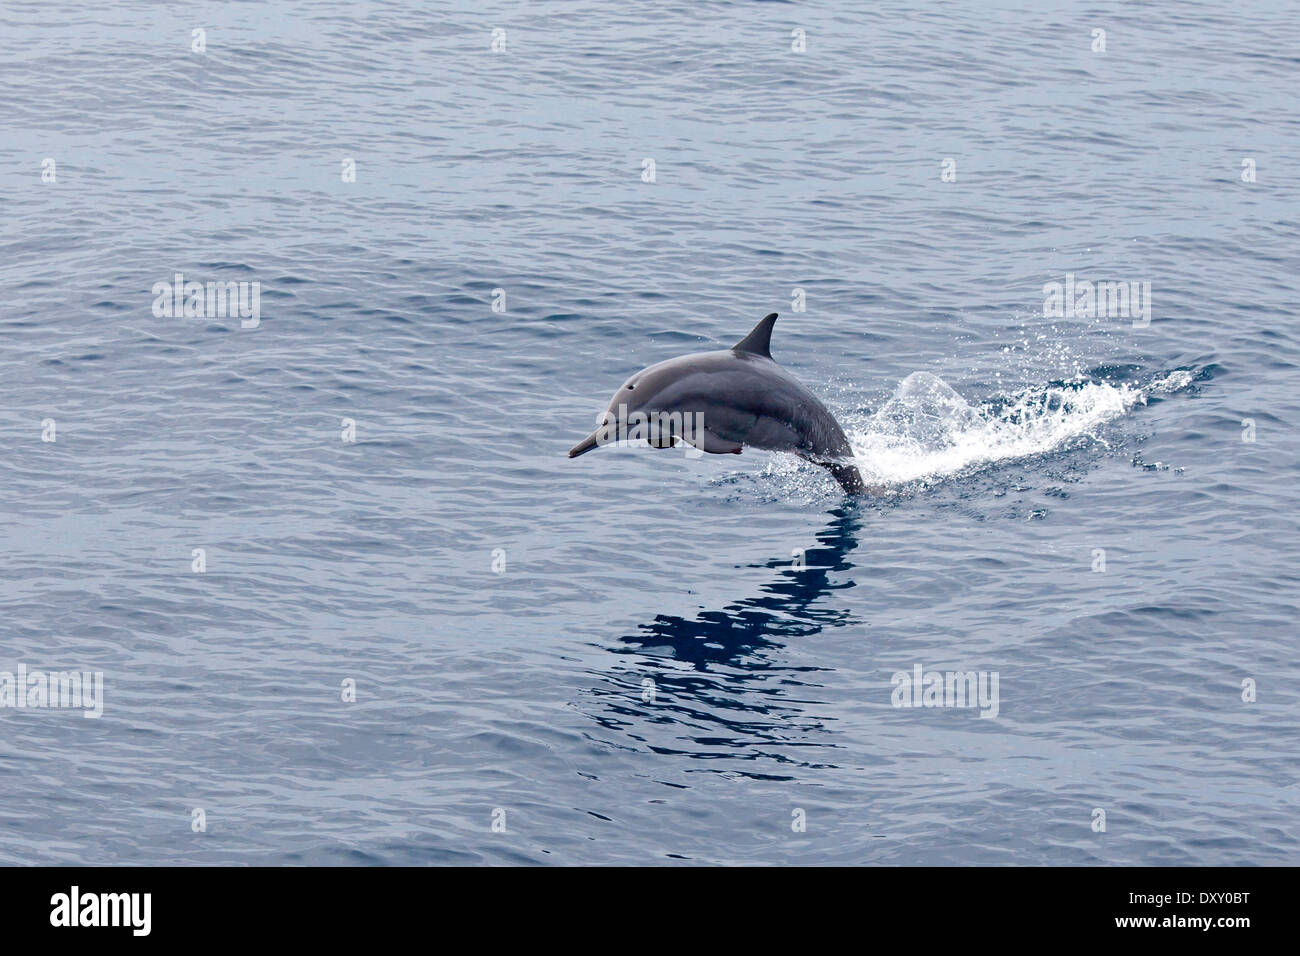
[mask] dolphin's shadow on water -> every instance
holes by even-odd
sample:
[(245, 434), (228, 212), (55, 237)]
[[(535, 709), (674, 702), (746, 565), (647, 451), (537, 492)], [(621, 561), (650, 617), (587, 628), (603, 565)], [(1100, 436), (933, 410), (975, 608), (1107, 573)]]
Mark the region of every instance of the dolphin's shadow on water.
[[(787, 754), (757, 749), (764, 743), (780, 743), (783, 747), (825, 745), (804, 738), (807, 732), (825, 729), (823, 719), (810, 715), (802, 705), (818, 703), (806, 695), (818, 686), (809, 676), (827, 668), (791, 665), (772, 659), (789, 639), (811, 637), (826, 628), (858, 624), (859, 620), (849, 609), (816, 607), (829, 592), (855, 587), (851, 579), (836, 581), (834, 577), (854, 568), (846, 556), (856, 548), (861, 516), (853, 504), (832, 511), (833, 521), (817, 535), (819, 546), (806, 549), (803, 568), (796, 568), (791, 558), (775, 558), (762, 565), (779, 572), (777, 579), (761, 586), (761, 594), (737, 601), (718, 611), (704, 611), (691, 618), (662, 614), (620, 639), (610, 652), (637, 657), (636, 665), (603, 675), (612, 686), (594, 690), (607, 707), (592, 716), (602, 727), (618, 730), (657, 753), (680, 753), (694, 757), (792, 760)], [(673, 746), (646, 737), (657, 728), (675, 732)], [(708, 749), (681, 749), (687, 741)]]

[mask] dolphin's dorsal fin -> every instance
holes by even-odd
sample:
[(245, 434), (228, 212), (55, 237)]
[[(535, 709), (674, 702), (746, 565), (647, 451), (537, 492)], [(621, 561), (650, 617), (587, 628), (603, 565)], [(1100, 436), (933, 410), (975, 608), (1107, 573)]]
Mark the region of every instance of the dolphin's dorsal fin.
[(770, 358), (770, 340), (773, 327), (775, 322), (778, 317), (778, 313), (771, 313), (760, 320), (750, 333), (732, 348), (733, 351), (746, 352)]

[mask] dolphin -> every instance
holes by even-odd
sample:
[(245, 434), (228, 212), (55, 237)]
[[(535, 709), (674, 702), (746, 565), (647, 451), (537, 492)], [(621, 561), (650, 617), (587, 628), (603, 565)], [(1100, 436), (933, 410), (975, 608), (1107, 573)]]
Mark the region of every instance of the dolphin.
[(778, 313), (771, 313), (760, 320), (750, 333), (730, 349), (690, 354), (655, 364), (632, 375), (614, 395), (602, 417), (600, 427), (568, 452), (570, 459), (624, 437), (646, 437), (651, 444), (665, 449), (684, 441), (708, 454), (740, 454), (743, 446), (789, 452), (827, 469), (848, 495), (864, 494), (866, 490), (846, 434), (822, 402), (770, 356), (770, 338)]

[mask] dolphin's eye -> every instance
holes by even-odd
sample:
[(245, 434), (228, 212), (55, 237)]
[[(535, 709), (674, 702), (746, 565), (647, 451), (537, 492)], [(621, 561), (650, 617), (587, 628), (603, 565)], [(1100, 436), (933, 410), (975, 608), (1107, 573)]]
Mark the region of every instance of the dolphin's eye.
[(628, 384), (627, 386), (628, 390), (632, 390), (634, 389), (634, 385), (632, 384)]

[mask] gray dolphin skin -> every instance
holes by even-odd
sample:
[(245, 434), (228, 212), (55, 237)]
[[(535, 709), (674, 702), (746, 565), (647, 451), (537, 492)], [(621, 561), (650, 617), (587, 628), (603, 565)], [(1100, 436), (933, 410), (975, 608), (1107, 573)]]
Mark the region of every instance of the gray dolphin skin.
[(670, 447), (684, 441), (709, 454), (739, 454), (743, 446), (792, 453), (829, 470), (845, 492), (854, 495), (866, 493), (864, 483), (854, 461), (853, 451), (840, 425), (817, 397), (770, 357), (770, 339), (778, 313), (765, 316), (744, 339), (728, 350), (696, 353), (658, 363), (632, 375), (615, 394), (603, 416), (604, 425), (570, 450), (570, 459), (617, 439), (613, 429), (630, 418), (662, 420), (663, 431), (652, 430), (648, 441), (657, 447)]

